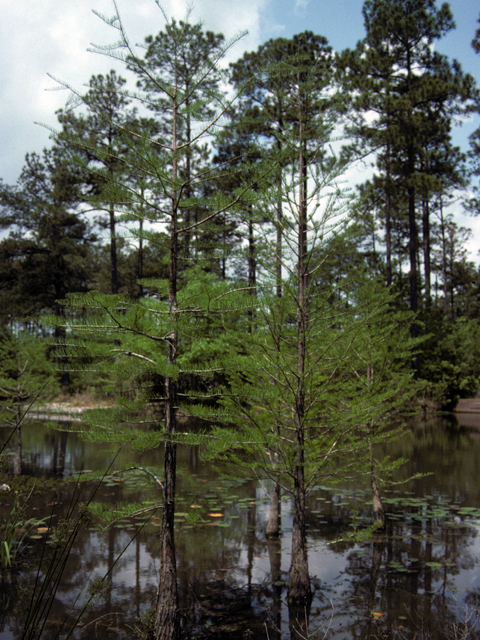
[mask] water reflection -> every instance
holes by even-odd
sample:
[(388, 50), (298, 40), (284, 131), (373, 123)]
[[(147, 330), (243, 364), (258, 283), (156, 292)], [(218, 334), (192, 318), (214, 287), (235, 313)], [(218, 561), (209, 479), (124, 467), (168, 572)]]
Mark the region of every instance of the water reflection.
[[(282, 507), (282, 534), (279, 540), (266, 540), (264, 533), (268, 517), (268, 489), (254, 479), (223, 477), (201, 462), (198, 448), (178, 449), (178, 492), (176, 539), (179, 591), (184, 633), (190, 638), (284, 638), (300, 638), (315, 634), (336, 640), (378, 637), (401, 633), (408, 637), (421, 630), (425, 637), (444, 638), (468, 605), (471, 612), (480, 605), (479, 541), (476, 523), (480, 500), (477, 471), (480, 467), (480, 445), (476, 430), (444, 418), (416, 425), (403, 439), (390, 446), (389, 454), (409, 460), (399, 472), (398, 481), (418, 472), (430, 474), (384, 493), (390, 514), (386, 533), (356, 544), (348, 542), (348, 534), (370, 518), (369, 493), (357, 482), (330, 490), (318, 486), (309, 497), (308, 533), (310, 569), (315, 590), (310, 611), (289, 609), (286, 599), (291, 538), (291, 501), (284, 497)], [(106, 577), (107, 589), (92, 601), (72, 637), (106, 640), (132, 637), (128, 626), (154, 602), (158, 579), (159, 523), (158, 514), (143, 529), (139, 520), (125, 520), (104, 534), (91, 529), (79, 532), (42, 638), (57, 638), (60, 628), (68, 629), (89, 597), (88, 587), (96, 578)], [(103, 470), (111, 461), (114, 453), (79, 438), (77, 434), (51, 430), (33, 422), (24, 428), (24, 466), (30, 474), (45, 473), (68, 478), (81, 469)], [(21, 587), (34, 581), (34, 558), (38, 558), (42, 541), (34, 539), (21, 567), (15, 573), (3, 573), (0, 585), (0, 631), (2, 639), (20, 639), (23, 623), (22, 613), (29, 606)], [(127, 479), (102, 485), (96, 498), (113, 506), (125, 500), (141, 503), (159, 496), (149, 479), (132, 484)], [(69, 501), (70, 485), (59, 483), (56, 495), (39, 493), (30, 513), (53, 513), (56, 523), (63, 518)], [(138, 457), (138, 465), (160, 469), (163, 461), (160, 449)], [(116, 468), (132, 464), (131, 453), (124, 449), (117, 455)], [(0, 513), (5, 518), (12, 504), (12, 496), (1, 496)], [(86, 496), (94, 485), (85, 485)]]

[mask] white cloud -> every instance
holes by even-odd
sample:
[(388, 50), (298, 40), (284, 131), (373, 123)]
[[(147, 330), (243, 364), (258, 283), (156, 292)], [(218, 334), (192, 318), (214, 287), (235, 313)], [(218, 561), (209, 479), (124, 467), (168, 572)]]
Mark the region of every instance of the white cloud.
[(303, 13), (307, 8), (309, 3), (309, 0), (295, 0), (295, 4), (294, 11), (299, 13)]
[[(44, 0), (37, 2), (3, 2), (0, 25), (0, 58), (2, 62), (0, 70), (0, 142), (3, 152), (0, 156), (0, 175), (7, 182), (14, 183), (22, 166), (25, 153), (48, 146), (48, 132), (35, 125), (36, 120), (52, 126), (56, 123), (55, 111), (64, 105), (68, 96), (62, 91), (44, 91), (56, 85), (46, 73), (81, 90), (93, 74), (106, 73), (113, 67), (125, 75), (123, 66), (110, 58), (86, 51), (92, 44), (110, 44), (118, 40), (118, 33), (92, 13), (91, 6), (108, 19), (115, 11), (111, 0), (80, 0), (76, 2), (65, 0)], [(227, 41), (245, 29), (250, 33), (228, 53), (227, 62), (237, 59), (243, 51), (256, 49), (261, 41), (261, 13), (271, 0), (249, 0), (248, 4), (232, 0), (197, 0), (190, 20), (203, 23), (206, 29), (224, 33)], [(164, 17), (153, 0), (118, 0), (118, 7), (132, 45), (143, 42), (146, 35), (158, 33), (165, 25)], [(168, 16), (183, 20), (187, 12), (187, 2), (183, 0), (166, 0), (163, 5)]]

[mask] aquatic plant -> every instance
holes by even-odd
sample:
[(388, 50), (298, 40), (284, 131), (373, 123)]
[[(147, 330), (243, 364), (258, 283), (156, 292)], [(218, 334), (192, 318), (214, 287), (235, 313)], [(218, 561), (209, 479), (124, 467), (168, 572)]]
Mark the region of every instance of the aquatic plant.
[(26, 519), (26, 513), (27, 503), (31, 493), (22, 505), (16, 497), (11, 511), (6, 522), (0, 526), (0, 566), (2, 570), (11, 568), (18, 556), (25, 547), (25, 539), (28, 538), (32, 531), (44, 524), (47, 518), (40, 519), (32, 518)]

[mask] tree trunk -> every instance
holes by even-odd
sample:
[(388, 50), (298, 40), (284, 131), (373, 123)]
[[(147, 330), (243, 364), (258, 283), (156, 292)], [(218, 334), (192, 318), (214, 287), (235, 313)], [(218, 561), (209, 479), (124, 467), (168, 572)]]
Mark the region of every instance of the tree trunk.
[[(282, 168), (279, 167), (277, 182), (278, 193), (277, 198), (276, 221), (277, 225), (276, 232), (276, 252), (275, 261), (276, 283), (276, 294), (277, 298), (282, 298), (282, 242), (283, 236), (282, 227), (283, 223), (282, 204)], [(266, 537), (274, 537), (280, 535), (281, 519), (281, 488), (278, 481), (274, 479), (274, 486), (270, 504), (269, 518), (266, 529)], [(277, 139), (277, 146), (279, 154), (281, 153), (281, 141)], [(279, 115), (280, 130), (282, 130), (283, 124), (281, 115)], [(278, 458), (278, 454), (272, 453), (272, 457), (276, 463)], [(278, 352), (280, 352), (280, 344), (278, 341), (276, 347)], [(277, 432), (279, 435), (279, 428), (277, 424)]]
[[(277, 182), (277, 187), (278, 191), (277, 198), (276, 223), (276, 256), (275, 260), (276, 282), (276, 296), (280, 298), (282, 295), (282, 255), (283, 233), (282, 186), (282, 176), (283, 170), (281, 164), (278, 169)], [(283, 120), (281, 116), (281, 110), (279, 107), (279, 114), (278, 119), (279, 127), (279, 131), (283, 131)], [(277, 139), (277, 148), (279, 156), (281, 155), (282, 147), (281, 139)]]
[(173, 640), (178, 637), (179, 624), (175, 545), (174, 538), (175, 485), (176, 463), (176, 446), (167, 442), (165, 446), (165, 463), (164, 500), (161, 524), (161, 563), (159, 585), (157, 595), (154, 635), (155, 640)]
[[(415, 191), (413, 186), (408, 186), (408, 203), (409, 225), (409, 237), (410, 279), (410, 309), (416, 314), (418, 310), (418, 286), (417, 263), (417, 228), (415, 216)], [(412, 365), (415, 378), (418, 378), (420, 366), (418, 351), (413, 355)], [(419, 327), (415, 317), (412, 323), (410, 332), (413, 339), (418, 338), (419, 334)], [(410, 175), (413, 176), (413, 169)]]
[[(179, 627), (178, 600), (174, 530), (176, 472), (176, 445), (167, 440), (165, 444), (164, 481), (164, 495), (161, 528), (161, 565), (155, 617), (154, 636), (155, 640), (173, 640), (178, 637)], [(169, 307), (171, 330), (167, 337), (168, 343), (167, 363), (175, 366), (176, 360), (178, 339), (176, 323), (177, 311), (177, 274), (178, 230), (177, 171), (177, 116), (176, 87), (175, 85), (172, 103), (173, 120), (172, 125), (172, 181), (169, 276)], [(167, 436), (176, 432), (176, 382), (171, 376), (165, 376), (165, 429)]]
[[(251, 205), (249, 209), (248, 226), (248, 286), (250, 295), (256, 297), (256, 268), (255, 245), (255, 241), (253, 223), (253, 210)], [(254, 312), (249, 309), (247, 313), (248, 317), (253, 321), (254, 317)], [(253, 322), (251, 322), (249, 328), (250, 333), (254, 331)]]
[(417, 229), (415, 215), (415, 192), (413, 186), (409, 186), (408, 191), (408, 205), (409, 227), (409, 255), (410, 271), (409, 275), (410, 291), (410, 310), (416, 313), (418, 310), (418, 285), (417, 262)]
[(425, 292), (425, 305), (427, 310), (429, 310), (431, 306), (431, 272), (430, 255), (431, 251), (430, 242), (430, 217), (428, 195), (428, 193), (423, 202), (422, 222), (423, 240), (424, 264)]
[(295, 397), (295, 447), (296, 457), (294, 471), (294, 509), (292, 533), (292, 540), (291, 563), (289, 575), (289, 591), (288, 596), (290, 602), (310, 601), (312, 596), (309, 575), (306, 536), (306, 493), (304, 473), (305, 461), (304, 445), (305, 382), (304, 377), (305, 373), (306, 337), (308, 318), (307, 309), (307, 269), (306, 265), (307, 247), (306, 175), (306, 167), (304, 151), (302, 119), (302, 103), (299, 89), (298, 99), (299, 115), (299, 183), (297, 277), (298, 279), (297, 338), (297, 387)]
[[(139, 221), (139, 245), (138, 249), (137, 270), (137, 300), (140, 300), (143, 296), (143, 287), (140, 282), (143, 277), (143, 218), (144, 217), (140, 216)], [(143, 192), (142, 197), (143, 199)]]
[(250, 207), (250, 213), (248, 221), (248, 286), (250, 290), (251, 295), (256, 296), (256, 266), (255, 245), (255, 241), (253, 225), (253, 211)]
[(310, 601), (312, 595), (310, 583), (308, 563), (308, 557), (306, 539), (306, 501), (304, 475), (304, 466), (303, 443), (299, 433), (297, 435), (297, 459), (294, 476), (294, 509), (292, 535), (291, 564), (289, 574), (289, 586), (288, 597), (290, 602), (306, 601)]
[(391, 250), (391, 209), (390, 176), (390, 146), (387, 144), (386, 171), (386, 194), (385, 217), (385, 230), (386, 252), (386, 286), (390, 287), (392, 283), (392, 273)]
[[(66, 393), (70, 383), (70, 376), (66, 368), (68, 364), (68, 359), (65, 350), (66, 332), (64, 327), (56, 325), (54, 330), (54, 334), (56, 346), (56, 367), (61, 373), (61, 387), (63, 392)], [(56, 284), (56, 296), (57, 300), (55, 307), (55, 316), (62, 319), (65, 315), (64, 308), (58, 301), (63, 297), (61, 288)]]
[(113, 204), (111, 204), (109, 210), (110, 245), (111, 273), (111, 290), (112, 294), (118, 294), (118, 282), (117, 259), (116, 234), (115, 223), (115, 213), (114, 209)]

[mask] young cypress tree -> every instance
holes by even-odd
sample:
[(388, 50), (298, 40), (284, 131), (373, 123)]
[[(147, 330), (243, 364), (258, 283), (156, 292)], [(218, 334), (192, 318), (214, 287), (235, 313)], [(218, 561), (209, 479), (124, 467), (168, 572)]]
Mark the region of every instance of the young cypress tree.
[[(275, 180), (268, 188), (276, 194), (275, 204), (269, 196), (265, 197), (260, 193), (251, 207), (244, 212), (244, 223), (248, 231), (248, 283), (252, 291), (256, 291), (257, 270), (259, 282), (262, 270), (270, 278), (272, 267), (276, 275), (276, 295), (280, 300), (283, 291), (282, 274), (284, 255), (284, 233), (283, 208), (285, 207), (283, 185), (286, 172), (296, 171), (288, 141), (293, 126), (297, 126), (299, 118), (299, 107), (308, 109), (307, 119), (311, 119), (314, 112), (321, 118), (332, 106), (332, 100), (328, 100), (325, 94), (319, 99), (322, 90), (329, 84), (333, 74), (331, 49), (325, 38), (306, 31), (290, 40), (283, 38), (268, 41), (255, 52), (247, 53), (238, 61), (231, 65), (233, 83), (238, 85), (245, 82), (245, 89), (242, 95), (234, 124), (241, 135), (257, 140), (257, 160), (275, 158)], [(270, 515), (266, 530), (267, 535), (275, 536), (280, 534), (280, 485), (275, 479), (271, 496)], [(299, 68), (304, 68), (311, 63), (309, 96), (304, 92), (299, 101), (292, 99), (303, 79), (299, 79)], [(303, 141), (303, 153), (312, 150), (314, 155), (318, 149), (314, 141), (315, 134), (308, 130)], [(270, 239), (265, 243), (262, 238), (273, 233), (275, 237), (275, 245)]]
[[(282, 242), (287, 250), (277, 253), (277, 234), (263, 236), (271, 248), (258, 258), (264, 274), (258, 284), (259, 307), (253, 320), (255, 328), (238, 348), (245, 356), (240, 370), (230, 373), (231, 389), (222, 402), (233, 414), (243, 418), (231, 433), (218, 429), (209, 449), (217, 456), (222, 451), (239, 465), (246, 452), (250, 454), (247, 463), (263, 471), (276, 482), (280, 481), (292, 495), (294, 508), (289, 586), (289, 599), (293, 602), (309, 602), (311, 594), (306, 539), (306, 491), (321, 464), (330, 467), (331, 449), (335, 440), (332, 417), (328, 412), (334, 404), (333, 380), (342, 361), (348, 352), (348, 331), (338, 331), (335, 327), (349, 323), (340, 306), (329, 307), (328, 296), (320, 296), (316, 291), (314, 275), (321, 267), (315, 258), (346, 222), (338, 181), (343, 167), (330, 152), (328, 144), (336, 115), (330, 84), (330, 55), (322, 39), (320, 47), (311, 34), (305, 33), (293, 38), (281, 63), (267, 70), (282, 78), (284, 104), (287, 115), (281, 135), (281, 149), (276, 166), (289, 167), (281, 175)], [(274, 230), (278, 225), (278, 171), (272, 177), (272, 186), (261, 193), (264, 210)], [(277, 295), (278, 281), (277, 260), (282, 266), (281, 296)]]
[[(323, 64), (328, 68), (328, 56), (311, 47), (308, 35), (302, 34), (292, 40), (290, 55), (275, 71), (284, 73), (285, 99), (289, 116), (282, 133), (282, 152), (276, 164), (291, 169), (281, 173), (282, 242), (287, 249), (281, 254), (282, 296), (277, 296), (277, 261), (260, 257), (263, 276), (258, 283), (258, 306), (254, 320), (255, 330), (245, 334), (240, 345), (234, 334), (229, 340), (244, 357), (238, 370), (230, 369), (229, 380), (222, 402), (234, 425), (231, 431), (218, 428), (209, 444), (211, 454), (254, 469), (281, 484), (293, 499), (292, 545), (289, 578), (289, 602), (308, 606), (311, 596), (306, 534), (306, 495), (320, 477), (332, 481), (364, 474), (377, 478), (372, 446), (390, 433), (381, 418), (394, 404), (399, 378), (386, 389), (379, 385), (368, 397), (358, 394), (360, 362), (372, 349), (372, 333), (376, 332), (375, 343), (383, 344), (387, 339), (376, 323), (380, 314), (388, 327), (388, 301), (383, 291), (360, 297), (359, 270), (339, 267), (341, 251), (351, 238), (349, 208), (352, 204), (340, 187), (345, 164), (333, 154), (330, 146), (332, 130), (338, 119), (338, 104), (327, 73), (322, 74)], [(276, 175), (272, 175), (272, 187), (261, 194), (272, 228), (278, 225)], [(264, 236), (271, 249), (264, 253), (276, 256), (276, 235)], [(398, 349), (390, 355), (387, 347), (381, 352), (388, 363), (399, 356)], [(340, 274), (336, 281), (331, 276), (335, 267)], [(378, 499), (378, 486), (371, 482)], [(380, 368), (379, 354), (374, 366)]]
[[(120, 443), (127, 441), (139, 448), (164, 446), (163, 506), (161, 525), (161, 565), (154, 626), (154, 638), (176, 638), (179, 622), (174, 533), (176, 466), (176, 448), (178, 440), (197, 443), (199, 437), (177, 434), (176, 419), (179, 408), (190, 410), (191, 394), (184, 384), (185, 379), (211, 377), (217, 372), (215, 341), (211, 333), (211, 316), (225, 316), (225, 310), (236, 305), (226, 283), (219, 282), (198, 268), (190, 270), (188, 278), (183, 278), (180, 269), (182, 241), (189, 245), (190, 235), (236, 205), (260, 178), (256, 175), (227, 198), (218, 192), (206, 199), (207, 185), (215, 176), (215, 171), (193, 164), (193, 151), (200, 145), (213, 140), (216, 125), (230, 104), (217, 88), (220, 61), (227, 48), (221, 48), (222, 38), (204, 38), (212, 44), (203, 48), (201, 58), (189, 71), (189, 84), (182, 83), (185, 51), (192, 51), (192, 34), (200, 38), (202, 28), (183, 23), (168, 22), (164, 30), (155, 40), (156, 46), (168, 48), (168, 66), (157, 64), (157, 56), (167, 55), (151, 46), (144, 58), (131, 46), (118, 12), (112, 19), (103, 19), (118, 32), (119, 41), (111, 47), (97, 47), (98, 51), (122, 60), (136, 73), (139, 90), (134, 92), (124, 91), (123, 95), (152, 110), (162, 129), (162, 136), (157, 135), (151, 127), (139, 132), (138, 127), (112, 118), (111, 122), (127, 152), (122, 157), (125, 173), (111, 173), (105, 192), (117, 210), (128, 216), (142, 216), (150, 228), (143, 230), (143, 237), (157, 239), (161, 230), (168, 269), (168, 279), (144, 282), (150, 294), (134, 303), (119, 295), (107, 296), (95, 293), (71, 299), (71, 305), (89, 311), (86, 321), (75, 321), (68, 325), (68, 331), (97, 336), (111, 333), (122, 338), (121, 342), (104, 346), (79, 342), (71, 351), (77, 355), (77, 366), (102, 367), (111, 372), (116, 370), (127, 380), (132, 381), (134, 396), (144, 405), (145, 397), (163, 406), (163, 420), (153, 419), (154, 432), (132, 428), (134, 413), (116, 415), (108, 425), (109, 439)], [(211, 340), (209, 355), (191, 371), (189, 366), (195, 359), (189, 351)], [(102, 142), (97, 152), (100, 158), (111, 152)], [(145, 188), (138, 189), (138, 176), (143, 176)], [(135, 185), (123, 176), (137, 176)], [(204, 386), (196, 399), (200, 399), (206, 394)], [(191, 211), (201, 211), (203, 215), (190, 216)], [(134, 402), (131, 409), (139, 406)]]

